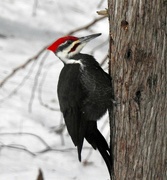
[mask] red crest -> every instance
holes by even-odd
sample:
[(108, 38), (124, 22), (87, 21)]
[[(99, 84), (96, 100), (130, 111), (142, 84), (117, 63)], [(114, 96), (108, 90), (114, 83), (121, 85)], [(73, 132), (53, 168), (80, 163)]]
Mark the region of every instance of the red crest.
[(73, 36), (64, 36), (66, 37), (62, 37), (57, 40), (46, 49), (53, 51), (54, 52), (56, 52), (57, 49), (60, 45), (61, 44), (68, 40), (70, 40), (74, 41), (78, 40), (78, 38)]

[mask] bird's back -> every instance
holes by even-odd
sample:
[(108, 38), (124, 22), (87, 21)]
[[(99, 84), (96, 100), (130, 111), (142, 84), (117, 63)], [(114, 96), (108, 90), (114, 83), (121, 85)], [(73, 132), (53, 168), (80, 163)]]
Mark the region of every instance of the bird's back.
[(80, 71), (80, 81), (82, 88), (82, 89), (86, 94), (85, 98), (83, 99), (82, 108), (83, 111), (86, 117), (86, 119), (93, 120), (98, 120), (106, 111), (111, 104), (112, 103), (111, 99), (113, 99), (112, 94), (112, 88), (111, 79), (109, 75), (101, 68), (99, 64), (94, 58), (95, 57), (85, 54), (79, 54), (74, 57), (76, 59), (80, 59), (81, 63), (83, 63), (83, 67)]

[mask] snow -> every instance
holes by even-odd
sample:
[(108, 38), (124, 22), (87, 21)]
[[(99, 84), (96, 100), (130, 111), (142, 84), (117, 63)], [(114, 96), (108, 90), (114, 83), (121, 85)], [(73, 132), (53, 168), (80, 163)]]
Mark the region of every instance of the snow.
[[(25, 68), (16, 73), (0, 90), (0, 180), (35, 180), (39, 169), (41, 169), (46, 180), (53, 180), (57, 179), (62, 180), (105, 180), (109, 179), (107, 169), (98, 151), (92, 151), (88, 143), (84, 142), (84, 148), (82, 152), (83, 163), (91, 151), (92, 153), (88, 160), (87, 165), (78, 161), (77, 156), (77, 152), (66, 130), (63, 133), (63, 137), (54, 131), (63, 123), (60, 111), (52, 111), (41, 105), (38, 98), (39, 94), (40, 83), (45, 79), (42, 89), (43, 102), (54, 108), (59, 109), (57, 94), (57, 81), (63, 64), (51, 53), (44, 52), (37, 61), (32, 62)], [(85, 0), (81, 1), (73, 0), (68, 1), (66, 0), (57, 1), (53, 0), (38, 0), (38, 5), (36, 10), (34, 10), (34, 0), (6, 0), (0, 2), (0, 81), (4, 79), (12, 70), (22, 64), (28, 59), (32, 57), (45, 46), (51, 43), (59, 37), (65, 35), (70, 31), (82, 26), (92, 21), (93, 19), (98, 17), (97, 12), (100, 1), (94, 0)], [(74, 35), (81, 36), (102, 32), (102, 36), (89, 43), (82, 51), (89, 53), (94, 48), (107, 40), (108, 34), (108, 20), (104, 19), (88, 30), (80, 31)], [(94, 54), (97, 59), (103, 59), (108, 50), (107, 43), (103, 47), (98, 49)], [(32, 104), (32, 111), (29, 113), (29, 103), (36, 78), (39, 82), (34, 95), (34, 100)], [(39, 76), (36, 75), (39, 69), (42, 59), (45, 55), (47, 56)], [(106, 125), (102, 133), (108, 138), (108, 128)], [(41, 153), (48, 146), (55, 150)], [(99, 127), (102, 127), (107, 115), (102, 119), (104, 120), (99, 121)], [(99, 9), (105, 9), (107, 5), (105, 1)], [(19, 86), (25, 76), (24, 84)], [(18, 86), (19, 88), (17, 92), (13, 92)], [(108, 67), (106, 63), (104, 67)], [(18, 148), (10, 148), (14, 146)]]

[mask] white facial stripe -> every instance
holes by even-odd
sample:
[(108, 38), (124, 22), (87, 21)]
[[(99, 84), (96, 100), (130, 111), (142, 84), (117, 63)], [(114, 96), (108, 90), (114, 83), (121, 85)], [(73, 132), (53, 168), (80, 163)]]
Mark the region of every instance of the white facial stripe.
[(76, 60), (71, 58), (74, 56), (74, 55), (79, 53), (85, 45), (87, 43), (82, 43), (78, 45), (74, 51), (70, 52), (73, 47), (77, 44), (81, 42), (79, 40), (74, 42), (71, 44), (71, 45), (62, 51), (58, 51), (56, 54), (58, 58), (66, 64), (80, 64), (81, 68), (82, 71), (84, 67), (84, 66), (82, 62), (80, 61), (82, 60)]
[(87, 43), (83, 43), (83, 44), (78, 45), (76, 49), (74, 49), (76, 50), (71, 52), (68, 54), (70, 58), (71, 57), (74, 55), (79, 53), (85, 45)]
[(61, 51), (57, 53), (57, 55), (60, 59), (62, 61), (66, 64), (80, 64), (81, 66), (82, 71), (84, 67), (84, 66), (81, 61), (81, 60), (68, 59), (65, 55), (64, 57), (64, 52), (61, 52)]
[(64, 53), (68, 54), (74, 45), (73, 46), (73, 42), (72, 44), (62, 51), (64, 51)]
[(66, 64), (80, 63), (79, 64), (81, 63), (80, 60), (69, 59), (65, 53), (63, 52), (65, 51), (60, 51), (56, 54), (60, 59), (61, 60)]
[[(71, 43), (71, 45), (66, 48), (66, 51), (68, 52), (72, 51), (71, 50), (75, 45), (76, 44), (80, 42), (78, 41), (73, 41), (75, 42)], [(65, 41), (65, 43), (66, 43), (66, 42)]]

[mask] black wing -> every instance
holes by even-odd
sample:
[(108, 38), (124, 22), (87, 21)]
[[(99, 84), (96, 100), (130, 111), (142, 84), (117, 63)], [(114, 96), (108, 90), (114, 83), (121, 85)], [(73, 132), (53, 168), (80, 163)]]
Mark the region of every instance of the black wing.
[(81, 156), (80, 156), (84, 138), (85, 134), (85, 124), (82, 117), (81, 107), (82, 105), (83, 99), (85, 99), (86, 93), (83, 89), (80, 80), (80, 65), (78, 64), (74, 64), (70, 65), (65, 65), (61, 72), (59, 79), (58, 86), (58, 96), (59, 100), (60, 108), (63, 114), (67, 129), (72, 139), (74, 144), (78, 147), (79, 160), (81, 160)]

